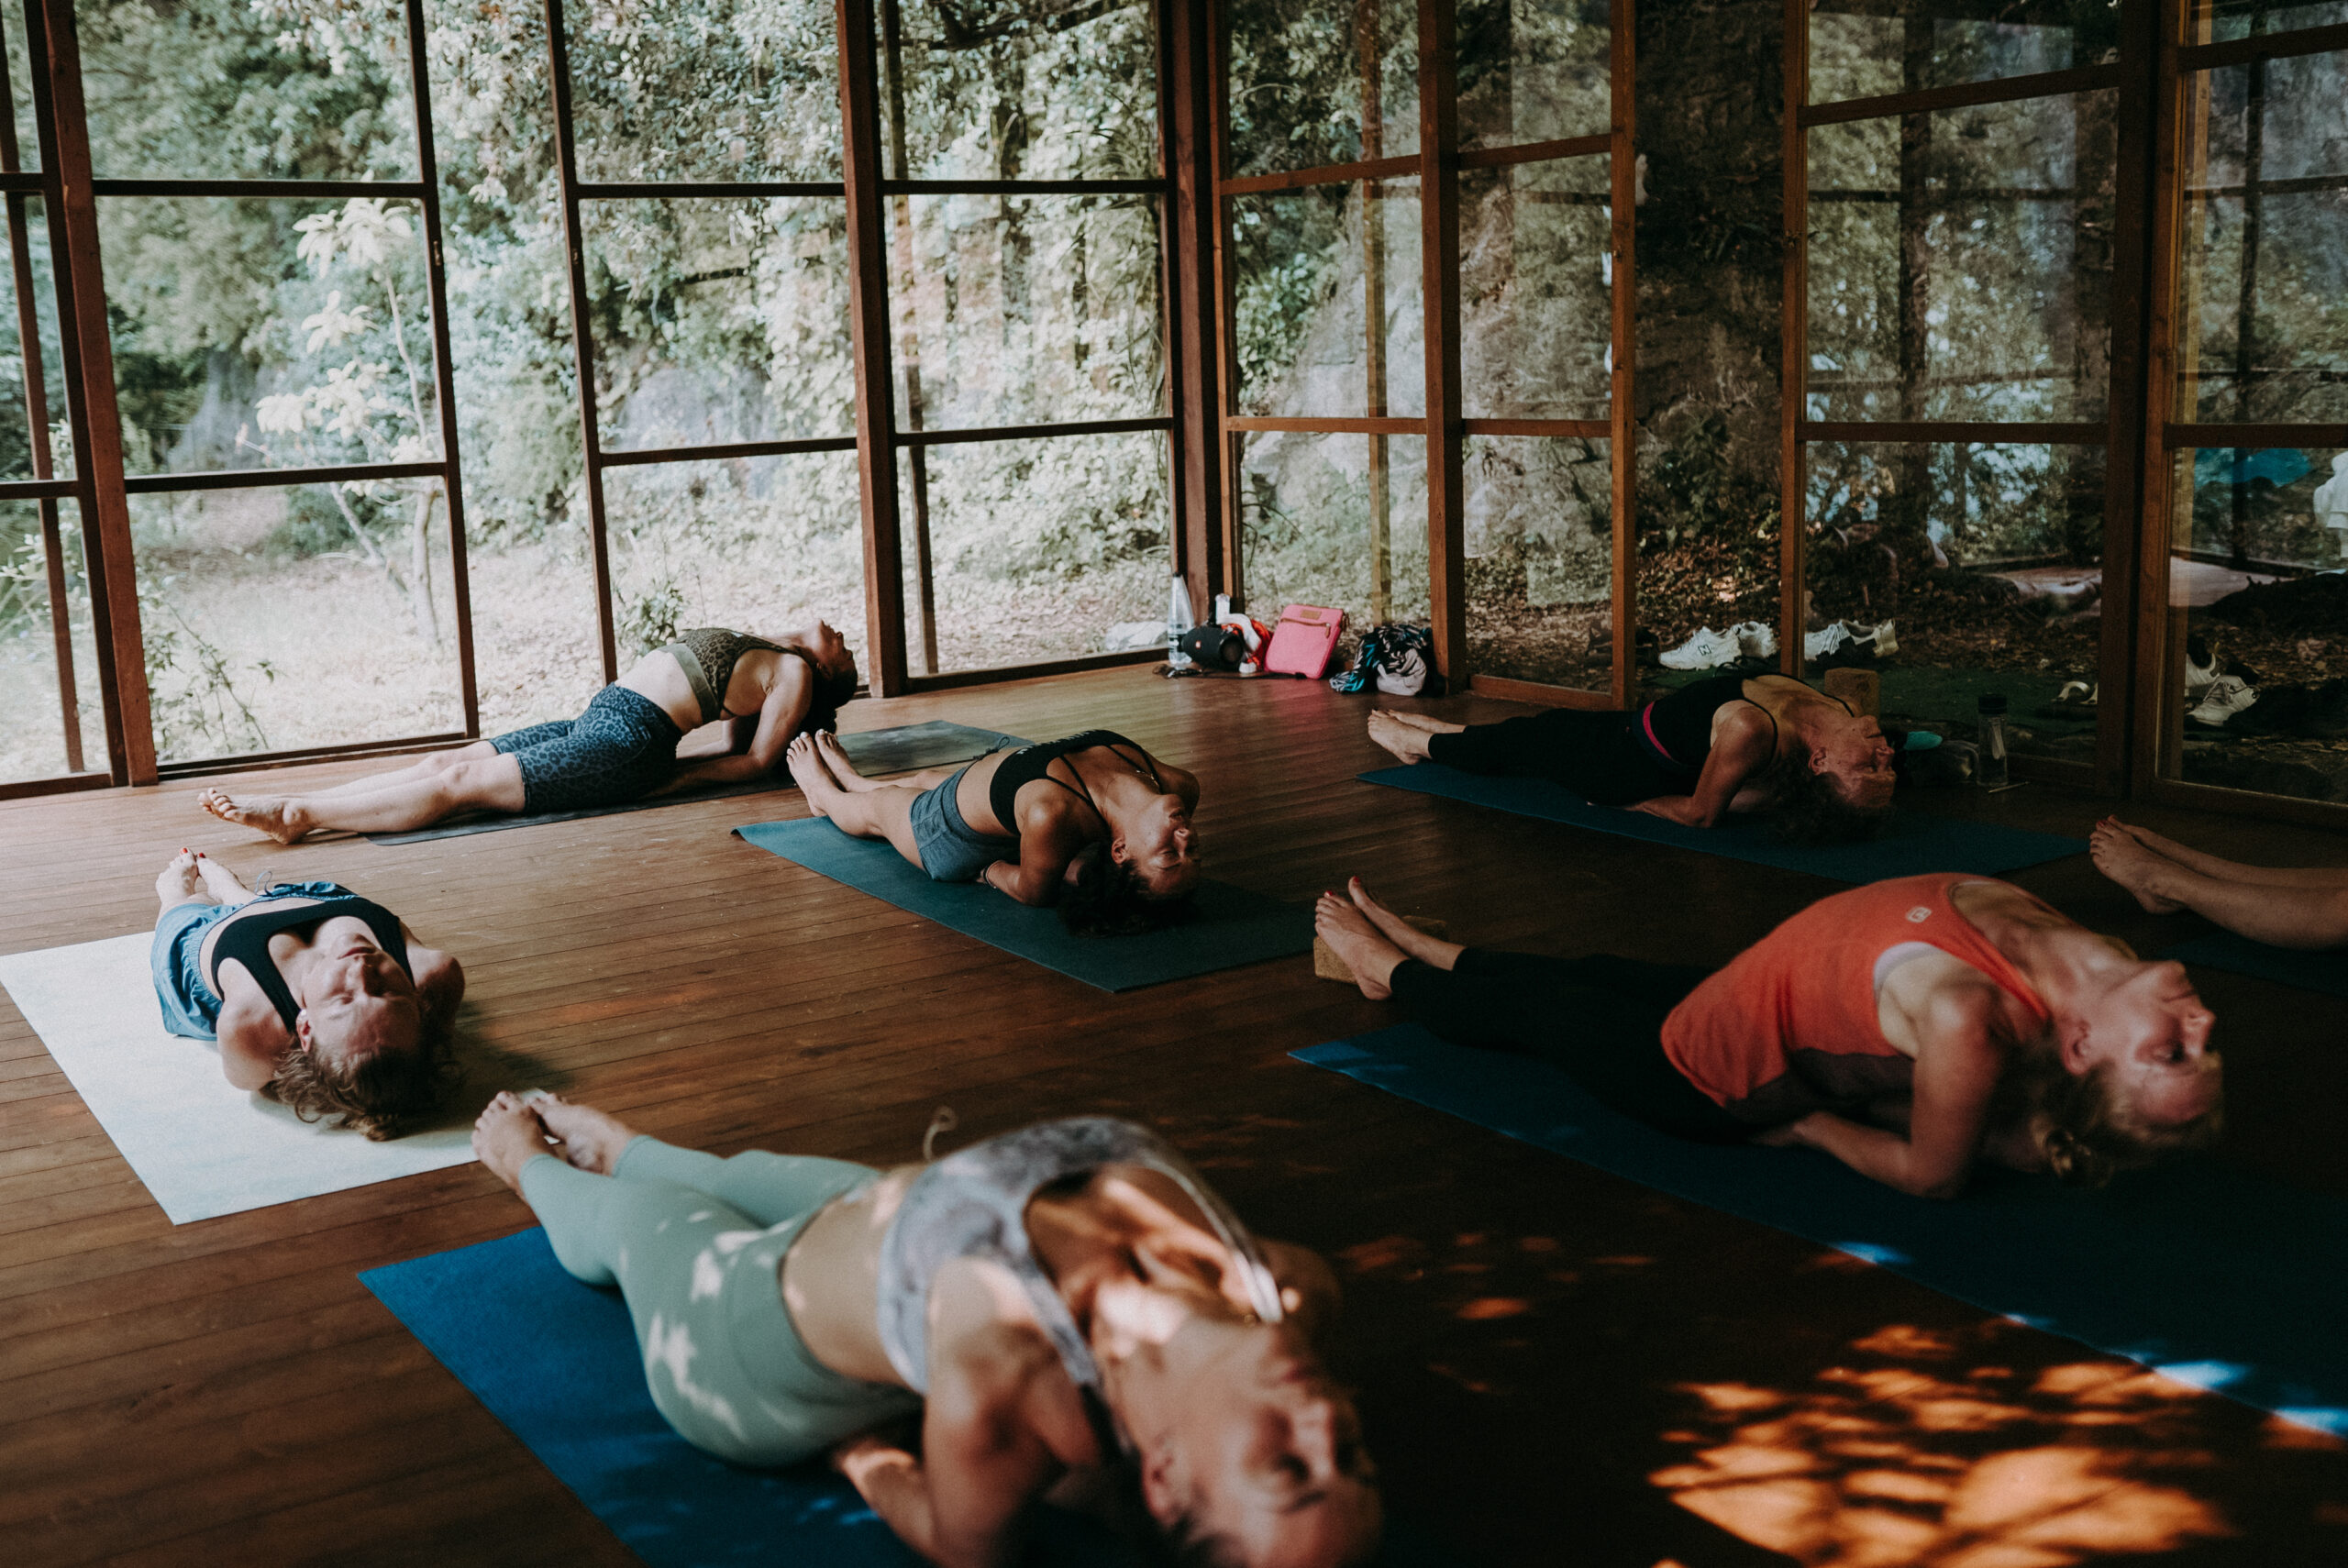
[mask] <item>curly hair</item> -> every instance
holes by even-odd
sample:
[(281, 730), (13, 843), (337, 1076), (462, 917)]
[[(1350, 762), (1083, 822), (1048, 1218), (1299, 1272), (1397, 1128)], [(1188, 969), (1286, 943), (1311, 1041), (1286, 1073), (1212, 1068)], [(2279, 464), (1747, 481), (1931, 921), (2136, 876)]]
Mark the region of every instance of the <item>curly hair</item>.
[(338, 1127), (358, 1131), (371, 1141), (386, 1141), (402, 1135), (430, 1117), (461, 1073), (452, 1059), (450, 1032), (427, 1023), (413, 1047), (381, 1049), (346, 1062), (316, 1051), (295, 1049), (286, 1052), (263, 1092), (288, 1107), (305, 1123), (338, 1116)]
[(2202, 1115), (2181, 1124), (2155, 1124), (2143, 1121), (2116, 1088), (2109, 1063), (2099, 1063), (2084, 1074), (2070, 1073), (2050, 1043), (2023, 1048), (2010, 1066), (1999, 1098), (2025, 1121), (2048, 1167), (2066, 1184), (2088, 1187), (2106, 1186), (2119, 1172), (2148, 1165), (2168, 1156), (2207, 1147), (2215, 1142), (2222, 1129), (2222, 1099), (2217, 1099)]
[(1815, 770), (1811, 748), (1794, 742), (1756, 780), (1775, 835), (1786, 842), (1803, 845), (1859, 842), (1877, 836), (1891, 820), (1890, 805), (1873, 809), (1858, 806), (1846, 798), (1833, 775)]
[(1168, 898), (1150, 894), (1132, 863), (1112, 859), (1106, 841), (1096, 841), (1080, 851), (1075, 860), (1076, 878), (1063, 893), (1058, 907), (1064, 923), (1071, 933), (1081, 935), (1124, 935), (1158, 929), (1187, 918), (1191, 911), (1191, 891)]

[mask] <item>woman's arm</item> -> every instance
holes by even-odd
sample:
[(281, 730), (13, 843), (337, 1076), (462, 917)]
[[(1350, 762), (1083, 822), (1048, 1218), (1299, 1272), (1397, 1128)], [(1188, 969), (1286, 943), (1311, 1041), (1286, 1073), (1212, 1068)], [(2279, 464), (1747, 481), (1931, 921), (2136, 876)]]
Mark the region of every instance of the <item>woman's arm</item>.
[(1080, 829), (1065, 812), (1056, 812), (1051, 804), (1037, 804), (1019, 813), (1019, 860), (992, 862), (980, 875), (984, 883), (1026, 905), (1040, 906), (1056, 901), (1073, 861), (1086, 843)]
[(274, 1006), (239, 967), (232, 971), (224, 966), (221, 978), (225, 992), (216, 1032), (224, 1075), (234, 1088), (249, 1091), (261, 1089), (272, 1080), (282, 1055), (298, 1043), (284, 1027)]
[(445, 1032), (451, 1029), (465, 989), (465, 977), (460, 964), (447, 952), (416, 946), (411, 942), (408, 953), (426, 1030)]
[(737, 723), (730, 733), (727, 744), (743, 747), (736, 753), (698, 761), (681, 770), (670, 788), (750, 780), (770, 775), (781, 766), (785, 750), (812, 709), (814, 691), (814, 678), (804, 659), (785, 658), (776, 684), (761, 707), (756, 726), (745, 743), (741, 737), (748, 724)]
[(1775, 753), (1776, 727), (1765, 711), (1749, 704), (1741, 704), (1724, 713), (1692, 795), (1658, 797), (1628, 808), (1694, 827), (1711, 828), (1728, 812), (1740, 788), (1769, 767)]
[(2004, 1055), (1991, 1035), (1996, 1002), (1981, 987), (1962, 983), (1941, 986), (1910, 1016), (1920, 1041), (1908, 1134), (1862, 1124), (1828, 1111), (1812, 1112), (1764, 1141), (1812, 1147), (1831, 1154), (1866, 1176), (1916, 1196), (1947, 1199), (1960, 1193), (1981, 1145)]

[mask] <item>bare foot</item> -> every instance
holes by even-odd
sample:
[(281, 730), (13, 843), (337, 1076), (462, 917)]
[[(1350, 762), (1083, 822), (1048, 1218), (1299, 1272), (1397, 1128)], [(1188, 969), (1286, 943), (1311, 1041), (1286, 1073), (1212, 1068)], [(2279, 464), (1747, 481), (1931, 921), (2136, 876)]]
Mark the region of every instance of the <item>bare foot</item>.
[(2182, 865), (2190, 865), (2190, 857), (2196, 853), (2149, 828), (2121, 822), (2115, 815), (2103, 820), (2105, 823), (2131, 836), (2149, 851)]
[(1350, 900), (1325, 891), (1315, 906), (1315, 933), (1347, 966), (1363, 995), (1372, 1000), (1385, 999), (1391, 995), (1388, 978), (1407, 955), (1387, 938)]
[(511, 1091), (501, 1091), (478, 1117), (471, 1141), (478, 1160), (518, 1196), (522, 1168), (537, 1155), (548, 1153), (547, 1129), (535, 1106)]
[(1358, 877), (1348, 878), (1346, 896), (1381, 934), (1410, 957), (1447, 968), (1446, 957), (1456, 950), (1455, 945), (1425, 934), (1375, 900)]
[(1458, 733), (1467, 726), (1439, 720), (1427, 715), (1403, 710), (1387, 710), (1388, 716), (1405, 726), (1421, 730), (1430, 734)]
[(786, 760), (792, 778), (800, 787), (813, 814), (818, 817), (829, 817), (825, 797), (843, 792), (826, 767), (820, 751), (810, 735), (803, 734), (792, 740), (786, 751)]
[(247, 798), (241, 802), (219, 789), (206, 789), (199, 797), (199, 804), (208, 812), (226, 821), (257, 830), (282, 844), (293, 844), (307, 834), (312, 829), (301, 809), (292, 801), (281, 798)]
[(1427, 758), (1428, 732), (1402, 723), (1390, 712), (1381, 709), (1372, 711), (1368, 719), (1368, 734), (1372, 741), (1406, 764), (1415, 764)]
[(573, 1103), (548, 1091), (532, 1091), (523, 1098), (548, 1130), (563, 1143), (562, 1157), (574, 1167), (598, 1175), (611, 1176), (622, 1152), (637, 1134), (616, 1118), (595, 1108)]
[(194, 900), (203, 885), (200, 865), (201, 856), (183, 847), (157, 878), (155, 888), (160, 902), (167, 908)]
[(883, 782), (865, 778), (854, 767), (836, 734), (825, 730), (814, 735), (821, 760), (839, 788), (848, 792), (864, 792), (891, 787)]
[(249, 891), (236, 875), (201, 851), (194, 853), (198, 869), (208, 891), (220, 901), (226, 903), (241, 902), (249, 897)]
[(2174, 864), (2144, 845), (2125, 825), (2110, 819), (2098, 824), (2090, 836), (2090, 856), (2099, 872), (2132, 893), (2147, 912), (2161, 913), (2175, 912), (2184, 906), (2155, 890), (2165, 870), (2176, 869)]

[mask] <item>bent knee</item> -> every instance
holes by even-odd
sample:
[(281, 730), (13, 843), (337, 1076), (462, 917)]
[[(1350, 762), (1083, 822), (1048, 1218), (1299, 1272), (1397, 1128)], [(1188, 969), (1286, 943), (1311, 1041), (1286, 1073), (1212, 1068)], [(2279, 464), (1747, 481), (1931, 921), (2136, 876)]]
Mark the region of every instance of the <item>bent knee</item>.
[(485, 757), (462, 759), (446, 768), (440, 780), (450, 809), (475, 805), (518, 812), (523, 807), (523, 790), (519, 766), (511, 756), (493, 755)]

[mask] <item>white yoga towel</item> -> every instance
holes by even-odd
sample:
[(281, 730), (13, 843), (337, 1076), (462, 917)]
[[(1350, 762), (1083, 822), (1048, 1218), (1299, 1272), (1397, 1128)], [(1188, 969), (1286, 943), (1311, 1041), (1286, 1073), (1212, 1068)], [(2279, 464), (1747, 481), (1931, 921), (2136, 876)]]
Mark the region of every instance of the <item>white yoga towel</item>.
[(0, 956), (0, 982), (127, 1161), (175, 1225), (471, 1162), (470, 1130), (461, 1121), (380, 1143), (327, 1122), (305, 1123), (284, 1106), (227, 1082), (215, 1045), (170, 1034), (162, 1026), (148, 957), (152, 934), (140, 933), (82, 944)]

